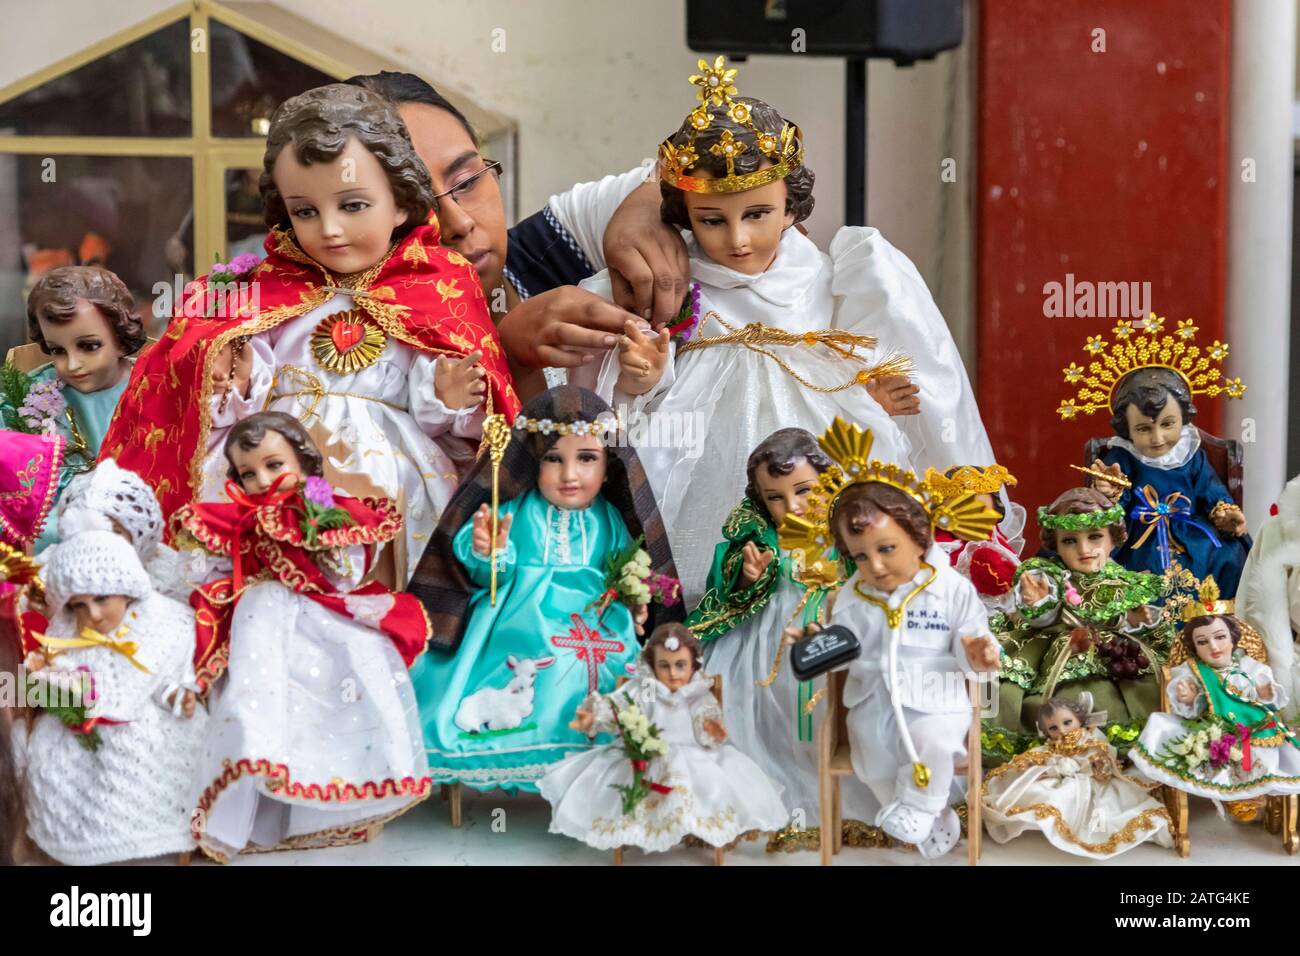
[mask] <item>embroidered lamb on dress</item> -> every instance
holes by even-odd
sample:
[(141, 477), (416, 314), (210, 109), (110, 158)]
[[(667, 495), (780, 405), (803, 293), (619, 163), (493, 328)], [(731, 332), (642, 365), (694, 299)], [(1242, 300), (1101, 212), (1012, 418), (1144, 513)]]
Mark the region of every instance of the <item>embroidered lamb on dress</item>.
[(537, 671), (552, 666), (557, 658), (552, 656), (520, 660), (511, 654), (507, 659), (507, 665), (515, 675), (504, 688), (482, 688), (461, 701), (454, 719), (456, 726), (466, 733), (480, 733), (485, 723), (490, 731), (518, 728), (533, 711), (534, 687)]

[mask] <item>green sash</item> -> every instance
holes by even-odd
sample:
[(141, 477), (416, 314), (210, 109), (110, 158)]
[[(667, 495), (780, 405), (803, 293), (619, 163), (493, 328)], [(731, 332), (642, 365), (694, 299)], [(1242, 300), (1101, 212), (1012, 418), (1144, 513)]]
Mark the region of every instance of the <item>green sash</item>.
[(1209, 712), (1222, 721), (1249, 726), (1251, 741), (1263, 746), (1275, 746), (1281, 743), (1280, 735), (1293, 745), (1300, 749), (1294, 733), (1281, 719), (1275, 708), (1269, 705), (1245, 700), (1228, 690), (1226, 686), (1226, 677), (1231, 674), (1232, 670), (1218, 671), (1198, 659), (1194, 663), (1193, 671), (1198, 678), (1206, 695)]

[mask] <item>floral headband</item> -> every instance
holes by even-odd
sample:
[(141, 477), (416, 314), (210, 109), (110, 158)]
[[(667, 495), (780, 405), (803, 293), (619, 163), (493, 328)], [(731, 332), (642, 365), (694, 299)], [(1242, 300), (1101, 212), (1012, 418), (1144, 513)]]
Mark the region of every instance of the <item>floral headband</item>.
[(1103, 528), (1123, 521), (1127, 515), (1123, 505), (1117, 504), (1107, 509), (1081, 514), (1055, 515), (1045, 506), (1039, 508), (1037, 512), (1038, 522), (1041, 528), (1057, 531), (1071, 531), (1076, 532)]

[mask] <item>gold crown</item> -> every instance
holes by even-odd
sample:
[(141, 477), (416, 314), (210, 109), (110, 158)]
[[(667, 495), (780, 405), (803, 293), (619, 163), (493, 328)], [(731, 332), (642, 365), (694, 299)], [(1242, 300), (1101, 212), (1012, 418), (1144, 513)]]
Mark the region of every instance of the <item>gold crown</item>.
[(1205, 615), (1230, 615), (1235, 613), (1235, 602), (1231, 600), (1219, 600), (1220, 591), (1212, 575), (1207, 577), (1200, 584), (1196, 599), (1190, 600), (1182, 606), (1181, 611), (1182, 620), (1187, 621)]
[(1018, 480), (1003, 466), (994, 464), (983, 467), (966, 465), (956, 468), (950, 477), (931, 468), (926, 471), (926, 480), (930, 487), (945, 498), (954, 498), (962, 494), (995, 494), (1004, 486), (1015, 486)]
[[(699, 74), (693, 74), (688, 80), (698, 87), (699, 105), (688, 115), (691, 131), (686, 145), (673, 145), (671, 137), (662, 143), (660, 149), (660, 175), (663, 180), (684, 191), (702, 193), (733, 193), (753, 189), (784, 178), (802, 164), (804, 154), (802, 133), (796, 125), (784, 123), (779, 133), (760, 130), (754, 125), (749, 104), (731, 99), (738, 92), (734, 82), (738, 70), (727, 67), (723, 56), (718, 56), (711, 68), (703, 58), (698, 61)], [(707, 129), (722, 115), (753, 134), (736, 138), (730, 130), (724, 130), (719, 140), (709, 151), (725, 159), (727, 176), (713, 179), (688, 176), (686, 172), (700, 161), (695, 147), (698, 134)], [(734, 169), (735, 157), (754, 149), (769, 158), (773, 165), (746, 174), (736, 175)], [(719, 108), (718, 112), (711, 111), (710, 106)]]
[(0, 581), (18, 587), (31, 585), (39, 592), (44, 590), (39, 574), (39, 567), (31, 557), (0, 540)]
[[(1191, 320), (1180, 321), (1174, 334), (1161, 336), (1165, 319), (1152, 313), (1143, 322), (1120, 321), (1112, 330), (1118, 341), (1112, 346), (1099, 335), (1088, 337), (1084, 348), (1093, 358), (1086, 370), (1073, 362), (1062, 372), (1068, 385), (1082, 383), (1075, 399), (1062, 401), (1057, 410), (1063, 419), (1070, 420), (1080, 413), (1091, 414), (1099, 410), (1110, 411), (1114, 391), (1126, 375), (1143, 368), (1166, 368), (1182, 378), (1192, 395), (1216, 396), (1222, 393), (1231, 398), (1242, 398), (1246, 387), (1239, 378), (1223, 378), (1219, 366), (1228, 355), (1229, 347), (1217, 339), (1203, 351), (1194, 342), (1198, 329)], [(1135, 325), (1140, 326), (1145, 334), (1134, 336)]]
[(970, 493), (962, 492), (948, 498), (930, 484), (929, 477), (920, 480), (912, 470), (870, 458), (873, 434), (837, 416), (818, 442), (834, 464), (820, 475), (805, 515), (787, 514), (777, 532), (781, 546), (790, 551), (797, 564), (814, 567), (830, 563), (825, 553), (835, 546), (831, 525), (835, 505), (840, 495), (851, 485), (870, 482), (887, 484), (907, 494), (926, 512), (933, 529), (942, 529), (966, 540), (985, 540), (999, 521), (998, 513), (987, 508)]

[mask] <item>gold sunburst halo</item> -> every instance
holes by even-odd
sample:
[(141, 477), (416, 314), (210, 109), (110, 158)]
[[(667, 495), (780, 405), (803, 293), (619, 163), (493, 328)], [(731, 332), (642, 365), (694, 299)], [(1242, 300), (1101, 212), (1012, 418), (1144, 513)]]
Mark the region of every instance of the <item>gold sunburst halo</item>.
[(310, 342), (313, 355), (322, 368), (339, 374), (352, 374), (376, 363), (387, 345), (386, 334), (360, 310), (350, 310), (343, 313), (332, 315), (321, 321), (313, 332)]

